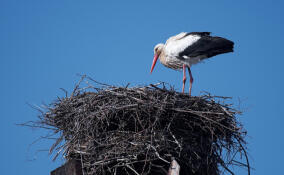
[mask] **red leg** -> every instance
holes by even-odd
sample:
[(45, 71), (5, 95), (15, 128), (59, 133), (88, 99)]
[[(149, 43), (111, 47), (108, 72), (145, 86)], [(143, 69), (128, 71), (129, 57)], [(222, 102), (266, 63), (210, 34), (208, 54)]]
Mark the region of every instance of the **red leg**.
[(185, 84), (186, 80), (186, 66), (187, 65), (183, 64), (183, 82), (182, 93), (184, 93)]
[(189, 94), (191, 97), (191, 92), (193, 80), (192, 74), (189, 66), (188, 65), (188, 70), (190, 78), (190, 83)]

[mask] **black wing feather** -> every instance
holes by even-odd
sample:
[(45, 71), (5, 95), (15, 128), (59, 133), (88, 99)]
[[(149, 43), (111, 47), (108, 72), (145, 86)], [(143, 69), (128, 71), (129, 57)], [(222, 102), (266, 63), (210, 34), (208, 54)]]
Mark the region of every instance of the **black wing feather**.
[(204, 36), (208, 36), (212, 33), (210, 32), (189, 32), (191, 33), (187, 33), (186, 36), (189, 35), (193, 35)]
[(188, 47), (182, 52), (179, 55), (179, 57), (187, 56), (190, 57), (204, 56), (207, 58), (212, 57), (216, 55), (229, 52), (233, 52), (233, 48), (234, 44), (233, 42), (224, 38), (218, 37), (214, 37), (207, 35), (203, 35), (198, 41)]

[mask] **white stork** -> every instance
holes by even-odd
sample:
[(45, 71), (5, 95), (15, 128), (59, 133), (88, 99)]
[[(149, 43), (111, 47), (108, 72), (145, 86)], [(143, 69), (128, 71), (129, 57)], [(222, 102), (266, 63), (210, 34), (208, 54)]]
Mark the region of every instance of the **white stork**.
[(183, 85), (182, 90), (183, 94), (186, 80), (186, 68), (187, 66), (190, 78), (189, 96), (191, 92), (192, 87), (193, 79), (190, 68), (194, 64), (196, 64), (203, 60), (214, 56), (220, 54), (231, 52), (233, 52), (233, 48), (234, 44), (233, 42), (224, 38), (219, 37), (215, 36), (210, 36), (210, 32), (195, 32), (187, 33), (183, 32), (175, 36), (170, 37), (165, 44), (161, 43), (156, 45), (154, 49), (154, 57), (153, 62), (151, 68), (151, 74), (159, 57), (160, 62), (165, 66), (176, 70), (183, 69)]

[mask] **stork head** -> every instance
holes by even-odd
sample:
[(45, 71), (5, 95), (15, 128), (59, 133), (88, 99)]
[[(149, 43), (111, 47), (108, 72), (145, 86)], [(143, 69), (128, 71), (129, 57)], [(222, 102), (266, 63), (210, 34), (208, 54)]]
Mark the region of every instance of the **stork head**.
[(161, 43), (157, 44), (154, 48), (154, 58), (152, 64), (150, 73), (152, 73), (152, 72), (159, 57), (164, 47), (164, 44)]

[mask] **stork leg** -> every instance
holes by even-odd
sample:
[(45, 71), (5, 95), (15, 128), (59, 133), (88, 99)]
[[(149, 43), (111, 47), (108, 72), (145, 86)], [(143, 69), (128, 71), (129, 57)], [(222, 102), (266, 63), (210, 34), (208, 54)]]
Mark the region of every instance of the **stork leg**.
[(189, 87), (190, 85), (189, 90), (189, 96), (191, 96), (191, 92), (193, 80), (193, 78), (190, 68), (190, 66), (188, 66), (188, 70), (190, 78), (190, 83)]
[(184, 93), (185, 84), (186, 80), (186, 66), (187, 65), (183, 64), (183, 82), (182, 93)]

